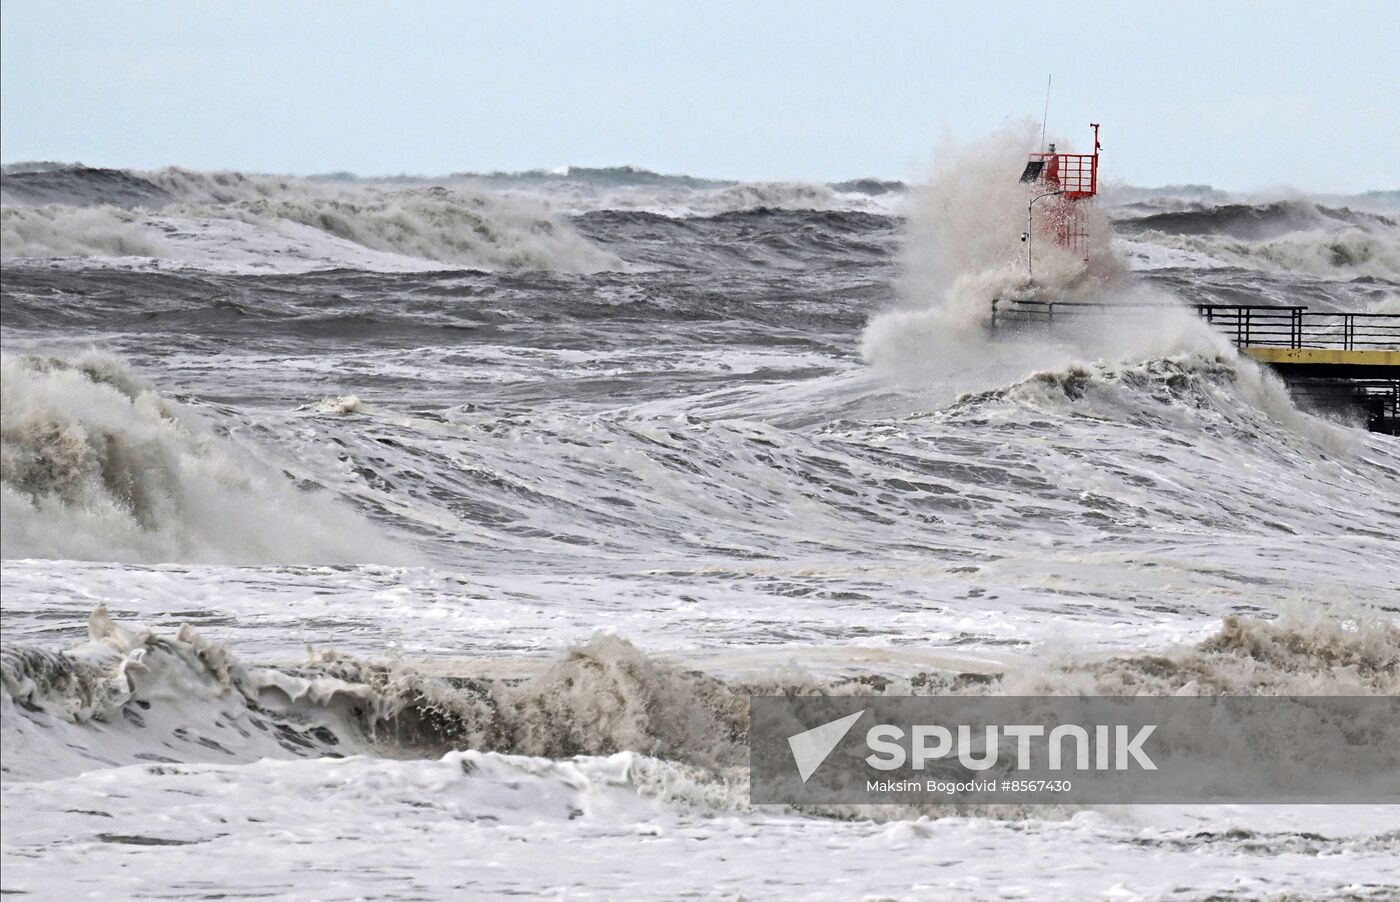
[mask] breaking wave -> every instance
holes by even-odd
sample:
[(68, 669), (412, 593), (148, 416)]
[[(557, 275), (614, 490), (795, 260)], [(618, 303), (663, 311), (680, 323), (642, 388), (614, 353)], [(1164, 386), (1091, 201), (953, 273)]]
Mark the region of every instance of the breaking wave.
[(87, 257), (159, 257), (173, 255), (175, 251), (164, 238), (164, 233), (153, 226), (139, 213), (113, 206), (75, 207), (53, 205), (33, 208), (0, 207), (0, 241), (4, 258)]
[(1115, 218), (1114, 227), (1118, 232), (1131, 235), (1149, 231), (1167, 234), (1188, 235), (1210, 234), (1240, 239), (1263, 240), (1291, 232), (1330, 226), (1351, 226), (1368, 229), (1394, 229), (1398, 226), (1393, 218), (1373, 213), (1353, 211), (1347, 208), (1332, 208), (1300, 200), (1256, 204), (1225, 203), (1216, 205), (1192, 203), (1182, 208), (1135, 217)]
[(723, 682), (651, 659), (627, 641), (604, 635), (568, 651), (543, 672), (522, 682), (433, 678), (393, 660), (369, 662), (328, 652), (313, 653), (304, 665), (291, 668), (245, 666), (220, 645), (205, 641), (187, 626), (170, 638), (115, 624), (101, 608), (89, 620), (90, 641), (63, 653), (24, 646), (7, 648), (3, 657), (5, 771), (12, 775), (41, 770), (73, 772), (136, 761), (246, 761), (264, 757), (320, 757), (329, 754), (376, 753), (391, 757), (427, 757), (460, 748), (558, 758), (629, 751), (716, 770), (739, 763), (748, 702)]
[(962, 368), (968, 350), (987, 346), (985, 331), (993, 298), (1033, 298), (1046, 295), (1063, 300), (1100, 300), (1127, 293), (1124, 268), (1110, 249), (1111, 226), (1107, 217), (1095, 207), (1085, 207), (1083, 224), (1088, 236), (1085, 258), (1043, 238), (1034, 241), (1035, 279), (1027, 274), (1027, 243), (1022, 239), (1031, 189), (1006, 175), (1022, 168), (1027, 151), (1037, 145), (1032, 128), (1011, 129), (971, 146), (948, 148), (928, 183), (912, 192), (906, 226), (904, 257), (896, 308), (873, 316), (862, 338), (862, 352), (867, 360), (890, 370), (924, 367), (948, 354), (952, 359), (939, 372)]
[(281, 473), (266, 473), (138, 378), (116, 357), (93, 352), (70, 359), (3, 356), (2, 455), (3, 556), (133, 561), (191, 561), (233, 563), (339, 562), (403, 557), (353, 513), (321, 497), (296, 490)]
[(1311, 231), (1291, 233), (1262, 242), (1251, 242), (1203, 236), (1151, 235), (1152, 245), (1169, 250), (1165, 255), (1158, 250), (1155, 254), (1169, 266), (1189, 265), (1198, 267), (1233, 266), (1277, 273), (1354, 278), (1367, 276), (1388, 279), (1400, 278), (1400, 231), (1376, 232), (1353, 228), (1337, 231)]
[(964, 395), (947, 412), (952, 420), (986, 416), (993, 407), (1007, 404), (1051, 415), (1091, 416), (1095, 419), (1187, 434), (1207, 434), (1244, 441), (1281, 425), (1325, 454), (1345, 455), (1349, 437), (1329, 421), (1299, 411), (1282, 382), (1254, 363), (1226, 351), (1215, 355), (1184, 354), (1124, 364), (1075, 364), (1063, 369), (1033, 373), (1006, 387)]
[(654, 659), (623, 638), (604, 634), (569, 649), (536, 675), (523, 680), (431, 677), (398, 660), (371, 661), (316, 651), (299, 667), (248, 666), (186, 625), (171, 637), (114, 623), (100, 607), (89, 619), (89, 641), (61, 653), (19, 645), (5, 649), (1, 663), (6, 776), (33, 779), (128, 763), (245, 762), (264, 757), (322, 757), (352, 754), (422, 758), (467, 750), (555, 759), (628, 753), (682, 769), (690, 788), (707, 782), (710, 800), (743, 805), (749, 695), (1319, 695), (1389, 694), (1400, 691), (1400, 628), (1380, 618), (1292, 613), (1275, 622), (1227, 617), (1218, 632), (1197, 644), (1089, 661), (1064, 654), (991, 675), (928, 671), (901, 676), (818, 678), (793, 670), (730, 681)]
[(902, 182), (868, 178), (832, 183), (808, 182), (747, 182), (663, 174), (630, 166), (601, 168), (577, 167), (510, 173), (457, 173), (452, 178), (470, 184), (487, 185), (493, 189), (539, 195), (576, 214), (606, 210), (647, 212), (680, 218), (700, 217), (757, 210), (847, 211), (890, 214), (900, 210), (906, 186)]
[(168, 169), (139, 175), (101, 170), (73, 170), (13, 176), (7, 180), (2, 239), (5, 258), (129, 257), (216, 270), (291, 271), (347, 267), (386, 271), (456, 267), (491, 270), (546, 270), (588, 272), (624, 268), (619, 258), (587, 241), (541, 201), (484, 190), (467, 185), (406, 187)]
[(1123, 237), (1126, 251), (1150, 268), (1159, 266), (1236, 267), (1279, 273), (1332, 277), (1370, 277), (1393, 279), (1400, 275), (1400, 225), (1391, 216), (1294, 200), (1259, 204), (1190, 204), (1181, 209), (1115, 219), (1114, 228)]

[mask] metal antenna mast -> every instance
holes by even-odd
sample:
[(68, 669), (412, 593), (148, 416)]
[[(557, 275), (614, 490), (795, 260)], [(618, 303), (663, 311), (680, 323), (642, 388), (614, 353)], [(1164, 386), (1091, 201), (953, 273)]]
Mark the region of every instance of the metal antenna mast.
[(1042, 153), (1045, 149), (1046, 129), (1048, 122), (1048, 111), (1053, 73), (1047, 75), (1047, 85), (1042, 127), (1042, 145), (1041, 143)]

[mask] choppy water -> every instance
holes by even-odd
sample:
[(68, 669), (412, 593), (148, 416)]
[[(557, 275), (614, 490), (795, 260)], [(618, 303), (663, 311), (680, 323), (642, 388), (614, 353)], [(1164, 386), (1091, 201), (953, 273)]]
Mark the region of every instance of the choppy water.
[[(383, 182), (52, 169), (6, 173), (3, 215), (4, 888), (185, 897), (217, 892), (412, 898), (445, 894), (812, 896), (1260, 897), (1284, 891), (1378, 899), (1393, 891), (1400, 822), (1387, 808), (818, 811), (750, 810), (743, 779), (746, 692), (1396, 692), (1400, 652), (1400, 445), (1294, 407), (1285, 390), (1184, 312), (1162, 311), (1145, 331), (990, 342), (980, 324), (986, 294), (1019, 272), (1015, 226), (999, 237), (996, 210), (949, 213), (939, 184), (749, 185), (621, 170)], [(1394, 195), (1282, 201), (1122, 189), (1108, 198), (1097, 280), (1064, 287), (1101, 296), (1395, 311), (1400, 303), (1400, 236)]]

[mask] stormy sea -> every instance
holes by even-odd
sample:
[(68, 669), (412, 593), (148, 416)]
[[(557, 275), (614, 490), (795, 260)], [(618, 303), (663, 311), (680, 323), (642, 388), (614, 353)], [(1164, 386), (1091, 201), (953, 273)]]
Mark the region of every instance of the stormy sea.
[(3, 890), (49, 898), (680, 898), (1387, 899), (1400, 894), (1400, 817), (1392, 806), (753, 806), (747, 786), (747, 698), (752, 694), (1400, 694), (1400, 444), (1337, 410), (1312, 410), (1192, 312), (1193, 303), (1306, 305), (1316, 310), (1400, 312), (1400, 193), (1240, 195), (1204, 186), (1108, 187), (1094, 206), (1090, 266), (1046, 241), (1034, 247), (1041, 288), (1153, 311), (1086, 330), (1000, 336), (988, 331), (989, 301), (1025, 285), (1023, 146), (996, 139), (949, 154), (925, 181), (757, 184), (617, 168), (385, 178), (98, 169), (59, 163), (9, 164), (3, 182)]

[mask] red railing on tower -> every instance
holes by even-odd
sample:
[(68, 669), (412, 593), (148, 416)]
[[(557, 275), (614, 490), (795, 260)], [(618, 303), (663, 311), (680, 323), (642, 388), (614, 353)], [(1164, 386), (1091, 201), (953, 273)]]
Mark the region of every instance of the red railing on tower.
[(1052, 143), (1045, 152), (1032, 153), (1021, 177), (1021, 182), (1032, 183), (1038, 193), (1052, 192), (1056, 194), (1042, 218), (1043, 229), (1061, 246), (1081, 254), (1088, 254), (1088, 240), (1083, 211), (1078, 205), (1097, 196), (1097, 173), (1100, 150), (1098, 123), (1090, 123), (1093, 130), (1093, 152), (1088, 154), (1059, 153)]

